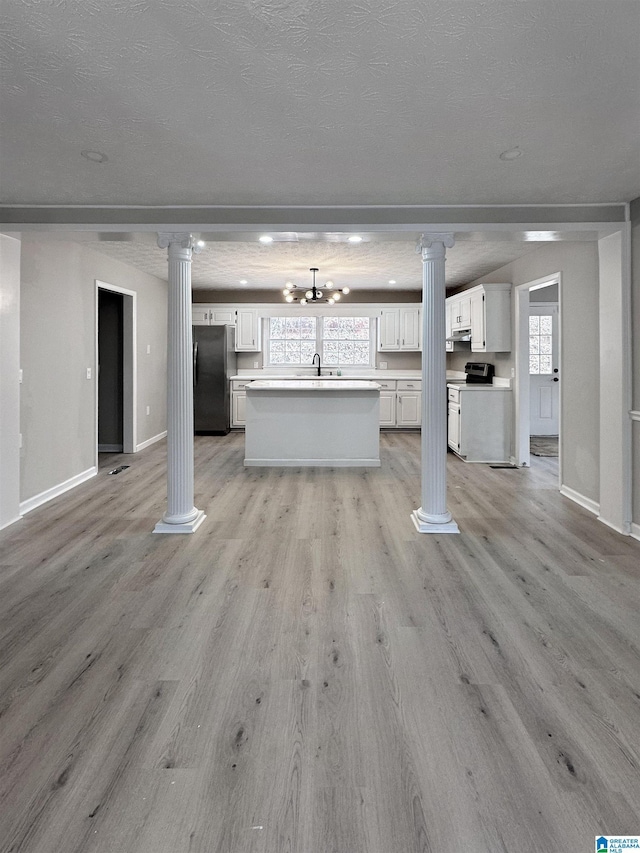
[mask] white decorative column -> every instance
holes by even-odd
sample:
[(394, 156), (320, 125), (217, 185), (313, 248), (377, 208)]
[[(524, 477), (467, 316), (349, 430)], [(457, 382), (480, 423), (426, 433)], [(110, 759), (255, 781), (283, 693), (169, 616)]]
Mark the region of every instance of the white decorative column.
[(167, 510), (153, 531), (157, 533), (193, 533), (205, 518), (205, 513), (194, 506), (194, 452), (192, 338), (191, 299), (191, 264), (192, 252), (198, 251), (195, 238), (189, 233), (159, 233), (157, 246), (168, 249), (168, 341), (167, 364)]
[(447, 403), (446, 384), (445, 247), (453, 247), (454, 238), (452, 233), (422, 234), (416, 249), (422, 254), (423, 269), (422, 321), (423, 325), (422, 368), (422, 417), (421, 440), (422, 506), (412, 513), (412, 519), (419, 533), (459, 533), (459, 528), (446, 508)]

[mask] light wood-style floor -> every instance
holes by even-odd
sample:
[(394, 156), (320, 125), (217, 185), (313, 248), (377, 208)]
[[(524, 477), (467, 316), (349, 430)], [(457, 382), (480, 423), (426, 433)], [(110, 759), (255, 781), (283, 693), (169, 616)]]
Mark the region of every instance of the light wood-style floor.
[[(640, 834), (640, 543), (618, 535), (557, 492), (557, 460), (533, 457), (531, 471), (468, 465), (449, 455), (450, 507), (463, 532), (458, 536), (419, 536), (409, 518), (420, 497), (419, 435), (383, 433), (381, 469), (243, 469), (243, 435), (196, 439), (196, 503), (209, 517), (194, 536), (160, 536), (150, 532), (164, 509), (164, 448), (161, 444), (133, 457), (109, 457), (99, 476), (0, 534), (0, 850), (7, 853), (509, 853), (584, 853), (593, 849), (595, 834)], [(105, 472), (123, 460), (132, 466), (115, 477)]]

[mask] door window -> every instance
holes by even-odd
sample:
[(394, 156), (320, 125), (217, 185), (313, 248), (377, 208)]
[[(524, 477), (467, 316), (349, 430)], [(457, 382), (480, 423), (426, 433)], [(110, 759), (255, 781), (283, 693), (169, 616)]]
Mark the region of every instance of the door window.
[(553, 315), (542, 314), (529, 316), (529, 375), (552, 374), (553, 342), (552, 333)]

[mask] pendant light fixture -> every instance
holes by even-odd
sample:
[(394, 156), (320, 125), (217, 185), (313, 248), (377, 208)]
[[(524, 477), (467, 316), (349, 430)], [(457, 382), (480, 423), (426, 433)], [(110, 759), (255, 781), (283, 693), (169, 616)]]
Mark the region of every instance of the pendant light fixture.
[(286, 302), (298, 302), (302, 305), (321, 303), (326, 303), (332, 305), (339, 301), (342, 295), (346, 295), (351, 291), (348, 287), (336, 289), (332, 280), (325, 283), (326, 292), (324, 292), (316, 286), (316, 275), (319, 268), (309, 268), (312, 275), (312, 287), (302, 294), (302, 288), (298, 288), (291, 282), (287, 282), (283, 291)]

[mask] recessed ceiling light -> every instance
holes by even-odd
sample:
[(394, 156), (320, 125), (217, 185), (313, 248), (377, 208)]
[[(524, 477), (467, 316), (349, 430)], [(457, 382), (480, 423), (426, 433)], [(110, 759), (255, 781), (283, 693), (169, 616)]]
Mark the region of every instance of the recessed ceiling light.
[(362, 241), (362, 237), (358, 235), (351, 235), (348, 239), (349, 242), (354, 243), (358, 243)]
[(273, 242), (273, 237), (272, 237), (268, 235), (263, 235), (258, 238), (261, 243), (268, 244)]
[(239, 283), (242, 285), (245, 285), (249, 282), (245, 279), (241, 279)]
[(392, 285), (396, 284), (396, 280), (391, 279), (388, 283), (390, 284), (388, 285)]
[(81, 151), (81, 156), (87, 160), (93, 163), (103, 163), (108, 162), (108, 157), (103, 153), (96, 150), (92, 150), (86, 149)]
[(517, 159), (522, 156), (522, 152), (518, 147), (514, 147), (516, 148), (506, 150), (499, 155), (500, 159), (504, 161), (511, 161)]

